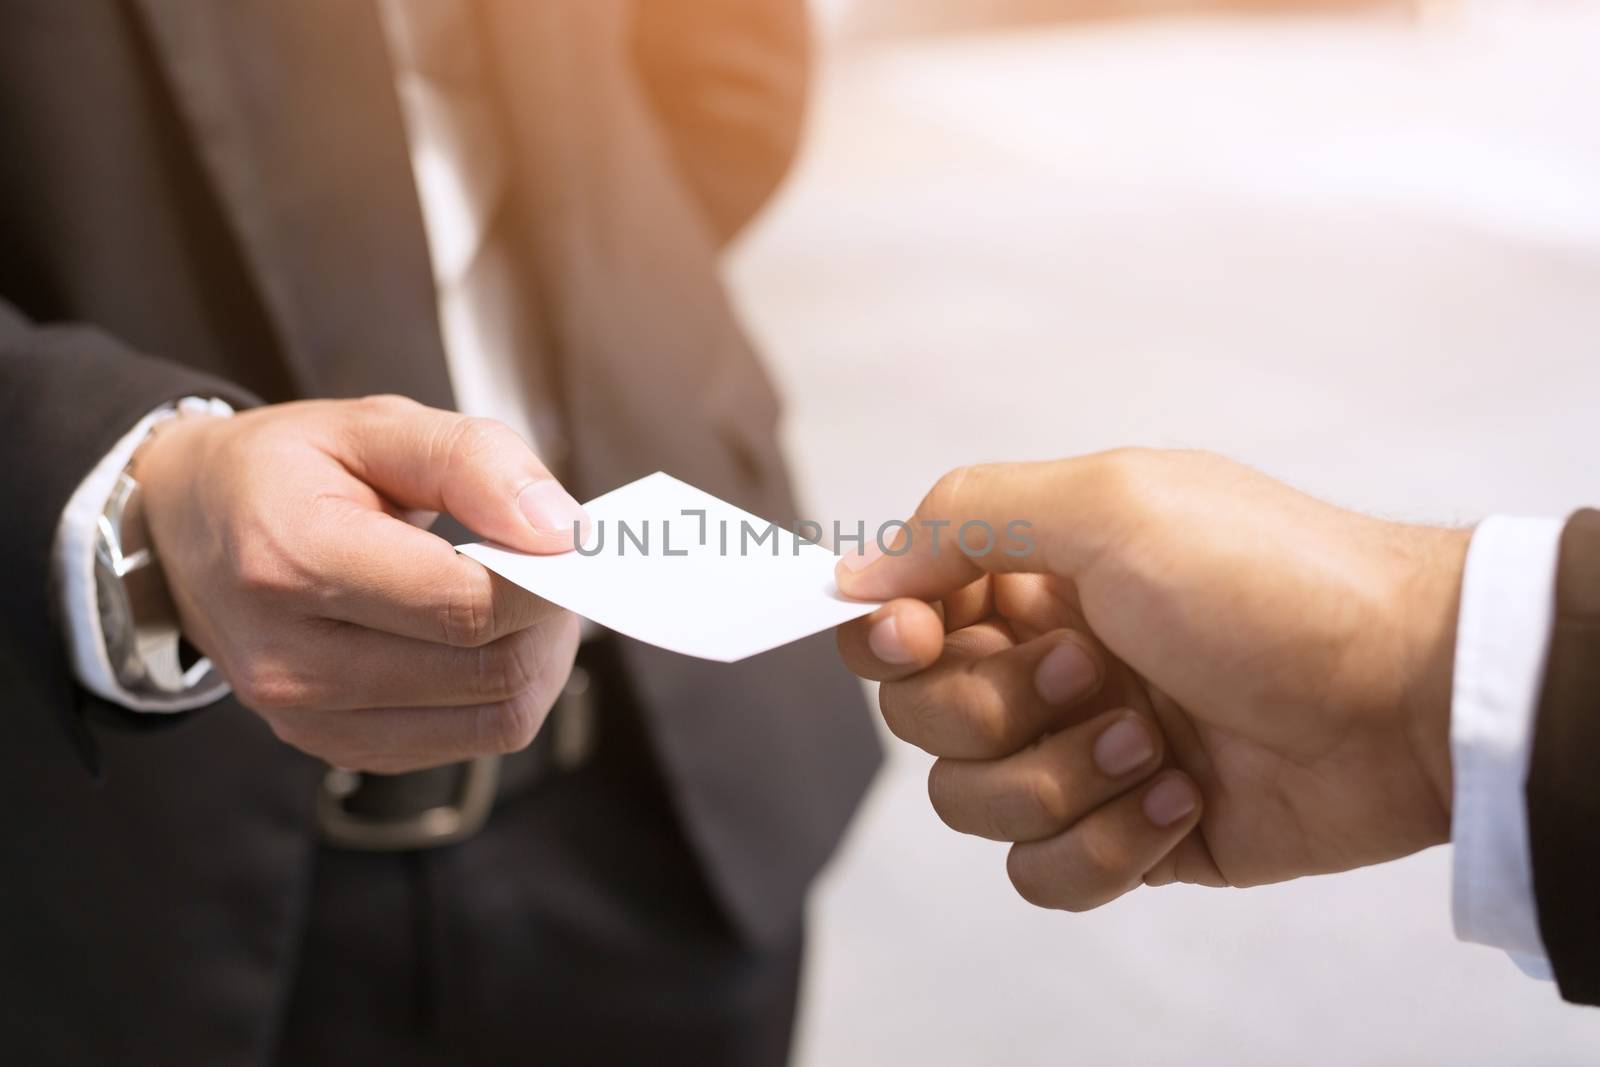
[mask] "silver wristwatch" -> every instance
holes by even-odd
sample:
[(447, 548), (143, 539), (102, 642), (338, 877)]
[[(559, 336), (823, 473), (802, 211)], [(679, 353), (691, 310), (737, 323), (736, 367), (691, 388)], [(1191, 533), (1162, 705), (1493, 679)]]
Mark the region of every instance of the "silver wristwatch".
[(225, 696), (229, 686), (205, 658), (186, 657), (178, 617), (166, 586), (163, 572), (153, 550), (142, 512), (140, 484), (125, 470), (120, 476), (99, 521), (95, 544), (95, 580), (97, 608), (105, 647), (116, 682), (133, 695), (158, 700), (181, 699), (196, 706)]

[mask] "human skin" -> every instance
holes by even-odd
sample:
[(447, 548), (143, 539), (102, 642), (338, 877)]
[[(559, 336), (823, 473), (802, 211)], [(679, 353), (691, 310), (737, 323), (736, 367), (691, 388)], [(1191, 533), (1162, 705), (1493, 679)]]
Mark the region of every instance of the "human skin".
[[(1205, 453), (1126, 450), (1055, 462), (971, 467), (947, 474), (920, 505), (903, 555), (846, 556), (836, 574), (844, 594), (891, 602), (838, 632), (840, 651), (853, 671), (881, 682), (881, 708), (891, 731), (936, 756), (928, 787), (935, 811), (956, 830), (1011, 842), (1007, 871), (1023, 897), (1042, 906), (1084, 911), (1146, 884), (1256, 885), (1381, 862), (1448, 840), (1450, 821), (1449, 704), (1456, 615), (1469, 532), (1385, 522), (1327, 505), (1236, 463)], [(993, 551), (978, 559), (916, 533), (936, 521), (1030, 524), (1035, 550), (1019, 557)]]
[(517, 434), (501, 424), (430, 409), (398, 396), (272, 405), (228, 418), (184, 417), (161, 424), (134, 458), (151, 539), (187, 638), (227, 678), (240, 702), (264, 718), (280, 739), (338, 766), (394, 773), (525, 747), (533, 739), (569, 673), (579, 640), (576, 618), (496, 576), (421, 527), (445, 510), (479, 534), (525, 552), (569, 551), (582, 511)]

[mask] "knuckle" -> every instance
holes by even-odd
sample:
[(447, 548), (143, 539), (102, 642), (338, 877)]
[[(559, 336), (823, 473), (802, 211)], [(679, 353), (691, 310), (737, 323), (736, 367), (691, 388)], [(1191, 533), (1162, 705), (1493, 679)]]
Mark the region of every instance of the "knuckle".
[(888, 727), (894, 735), (936, 755), (981, 759), (1008, 755), (1017, 745), (1018, 725), (996, 693), (983, 680), (965, 672), (932, 679), (915, 678), (880, 686), (880, 704)]
[(477, 710), (477, 733), (480, 751), (502, 754), (517, 752), (531, 744), (543, 721), (543, 711), (529, 700), (519, 699), (481, 707)]
[(357, 405), (374, 413), (383, 415), (408, 414), (421, 409), (423, 405), (408, 397), (397, 394), (376, 394), (363, 397), (356, 401)]
[(281, 555), (267, 544), (255, 539), (248, 539), (239, 544), (232, 553), (233, 573), (238, 586), (246, 593), (265, 596), (288, 592), (294, 588), (293, 572)]
[(1085, 873), (1085, 879), (1097, 885), (1105, 886), (1126, 881), (1131, 860), (1128, 849), (1115, 835), (1087, 824), (1079, 836), (1078, 844), (1079, 863)]
[(1135, 519), (1151, 515), (1162, 499), (1163, 478), (1170, 480), (1174, 473), (1164, 460), (1173, 454), (1143, 447), (1123, 447), (1100, 454), (1096, 468), (1096, 490), (1120, 513)]
[(1106, 901), (1093, 886), (1067, 872), (1052, 868), (1039, 853), (1025, 845), (1013, 846), (1007, 858), (1007, 874), (1015, 890), (1027, 903), (1040, 908), (1078, 913), (1092, 910)]
[(452, 469), (475, 464), (483, 457), (505, 446), (510, 438), (521, 440), (508, 426), (495, 420), (481, 417), (465, 417), (456, 421), (451, 428), (446, 446), (447, 468)]
[(1136, 467), (1146, 462), (1152, 457), (1158, 454), (1158, 450), (1136, 445), (1129, 445), (1109, 449), (1101, 454), (1107, 461), (1129, 467)]
[(1056, 774), (1045, 768), (1028, 771), (1023, 780), (1025, 793), (1029, 807), (1044, 824), (1054, 827), (1064, 827), (1072, 821), (1074, 814), (1070, 791), (1066, 783)]
[(929, 769), (927, 786), (929, 801), (936, 814), (947, 827), (959, 830), (963, 812), (958, 800), (959, 796), (958, 782), (960, 775), (960, 768), (947, 759), (937, 759)]
[(1135, 499), (1142, 452), (1135, 448), (1119, 448), (1100, 454), (1095, 469), (1097, 488), (1105, 497), (1119, 503)]
[(970, 735), (972, 745), (981, 755), (1000, 756), (1011, 753), (1020, 742), (1018, 721), (1001, 700), (992, 693), (975, 687), (970, 698), (964, 702), (967, 712), (964, 718), (964, 725)]
[(926, 750), (944, 733), (948, 732), (946, 725), (951, 713), (950, 705), (931, 692), (931, 687), (919, 678), (903, 681), (883, 684), (880, 689), (880, 706), (889, 729), (896, 737)]
[(1008, 793), (990, 792), (982, 798), (980, 806), (980, 836), (1003, 841), (1019, 841), (1032, 836), (1028, 831), (1028, 822)]
[(899, 682), (885, 682), (879, 688), (879, 706), (886, 725), (892, 734), (899, 739), (913, 744), (917, 743), (916, 738), (905, 727), (905, 708), (909, 700), (908, 688), (915, 683)]
[(453, 586), (447, 595), (442, 611), (441, 626), (446, 644), (459, 647), (478, 647), (488, 644), (497, 635), (496, 608), (486, 571), (482, 581), (463, 586)]
[(1040, 908), (1063, 908), (1057, 889), (1048, 878), (1043, 877), (1039, 864), (1033, 859), (1029, 851), (1015, 845), (1008, 854), (1006, 864), (1007, 875), (1014, 889), (1025, 902)]
[(910, 686), (907, 691), (902, 710), (902, 720), (907, 723), (909, 732), (927, 744), (948, 731), (950, 720), (960, 713), (950, 702), (940, 699), (925, 686)]
[(525, 632), (500, 639), (477, 650), (477, 681), (484, 699), (503, 700), (528, 692), (538, 682), (541, 674), (538, 648), (533, 637)]
[(238, 700), (250, 708), (261, 711), (281, 711), (306, 707), (309, 703), (310, 687), (291, 671), (264, 657), (254, 657), (235, 667), (230, 682)]
[(245, 596), (270, 600), (301, 599), (315, 596), (325, 582), (315, 540), (307, 537), (300, 517), (267, 511), (253, 505), (247, 512), (223, 524), (218, 539), (228, 579)]
[(951, 676), (948, 683), (951, 702), (958, 711), (957, 720), (975, 754), (980, 757), (996, 757), (1013, 754), (1025, 740), (1025, 720), (1018, 709), (1007, 702), (1006, 677), (984, 670), (993, 660), (981, 660)]
[(953, 469), (940, 476), (924, 498), (918, 510), (920, 514), (959, 514), (959, 500), (961, 489), (975, 468), (968, 466)]

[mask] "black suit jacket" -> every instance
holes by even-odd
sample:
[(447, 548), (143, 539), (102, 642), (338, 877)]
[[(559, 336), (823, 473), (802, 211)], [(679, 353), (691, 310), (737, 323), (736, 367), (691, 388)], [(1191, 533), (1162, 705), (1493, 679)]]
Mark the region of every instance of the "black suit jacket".
[[(70, 1062), (154, 1062), (175, 1047), (194, 1049), (197, 1063), (251, 1058), (280, 1001), (301, 918), (316, 762), (278, 743), (253, 715), (229, 702), (166, 728), (95, 701), (72, 683), (48, 580), (50, 543), (63, 505), (80, 478), (142, 414), (172, 397), (210, 393), (240, 403), (395, 391), (444, 406), (450, 397), (418, 207), (382, 32), (372, 0), (0, 0), (0, 503), (0, 547), (13, 575), (1, 587), (0, 834), (8, 871), (0, 886), (0, 1011), (8, 1051), (38, 1049)], [(661, 468), (778, 521), (794, 511), (773, 432), (779, 407), (718, 286), (717, 251), (778, 182), (794, 145), (804, 85), (804, 25), (798, 0), (478, 0), (514, 174), (516, 233), (573, 445), (569, 482), (581, 498)], [(754, 940), (786, 930), (876, 766), (877, 751), (857, 686), (838, 669), (825, 639), (722, 668), (627, 644), (623, 653), (688, 834), (732, 920)]]
[(1600, 512), (1585, 509), (1569, 519), (1561, 541), (1554, 624), (1549, 648), (1526, 790), (1534, 888), (1542, 939), (1564, 998), (1577, 1003), (1600, 1005)]

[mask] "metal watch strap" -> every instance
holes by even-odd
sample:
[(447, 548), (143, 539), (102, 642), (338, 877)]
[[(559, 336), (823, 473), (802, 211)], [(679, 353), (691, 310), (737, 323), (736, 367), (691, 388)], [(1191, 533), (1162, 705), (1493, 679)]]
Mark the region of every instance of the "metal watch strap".
[(139, 483), (125, 470), (119, 477), (100, 519), (95, 544), (96, 601), (106, 651), (118, 684), (135, 696), (155, 699), (220, 697), (227, 693), (227, 684), (203, 657), (185, 667), (178, 618), (143, 521)]

